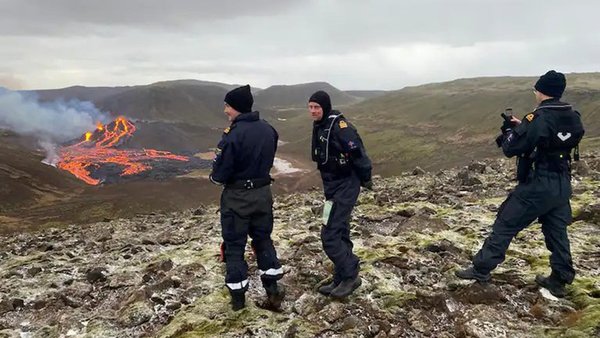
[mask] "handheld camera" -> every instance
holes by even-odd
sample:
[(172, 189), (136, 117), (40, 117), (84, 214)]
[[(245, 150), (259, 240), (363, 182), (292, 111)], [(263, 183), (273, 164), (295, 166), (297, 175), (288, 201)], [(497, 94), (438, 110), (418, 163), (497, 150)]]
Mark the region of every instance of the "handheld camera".
[(513, 115), (513, 111), (511, 107), (509, 107), (505, 109), (505, 112), (501, 113), (501, 116), (505, 121), (510, 122), (511, 122)]

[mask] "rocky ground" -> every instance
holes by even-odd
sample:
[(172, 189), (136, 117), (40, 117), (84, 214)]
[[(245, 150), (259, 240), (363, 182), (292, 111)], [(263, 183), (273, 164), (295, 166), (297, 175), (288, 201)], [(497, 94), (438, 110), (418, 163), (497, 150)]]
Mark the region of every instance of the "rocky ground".
[(332, 266), (322, 251), (319, 236), (319, 219), (322, 197), (318, 188), (306, 194), (287, 195), (276, 198), (274, 239), (280, 258), (287, 272), (283, 280), (288, 292), (282, 313), (262, 309), (259, 305), (264, 296), (250, 249), (247, 254), (252, 278), (246, 309), (234, 313), (229, 309), (228, 294), (223, 285), (224, 265), (217, 260), (220, 237), (219, 214), (216, 206), (203, 206), (186, 212), (142, 215), (134, 219), (114, 220), (81, 226), (70, 226), (0, 237), (0, 337), (134, 337), (143, 336), (176, 337), (218, 336), (229, 337), (273, 336), (288, 337), (539, 337), (592, 337), (600, 334), (600, 157), (592, 155), (586, 158), (587, 163), (579, 163), (574, 181), (573, 209), (576, 221), (569, 228), (577, 276), (564, 300), (555, 299), (532, 282), (536, 273), (548, 273), (548, 255), (538, 223), (520, 233), (511, 246), (506, 261), (495, 272), (491, 283), (483, 284), (460, 281), (453, 274), (455, 269), (467, 265), (489, 232), (499, 205), (513, 186), (512, 161), (491, 161), (473, 163), (468, 167), (431, 173), (419, 169), (396, 178), (376, 180), (376, 191), (362, 193), (352, 219), (352, 235), (355, 241), (355, 251), (361, 260), (363, 286), (344, 302), (333, 301), (318, 294), (314, 287), (331, 274)]

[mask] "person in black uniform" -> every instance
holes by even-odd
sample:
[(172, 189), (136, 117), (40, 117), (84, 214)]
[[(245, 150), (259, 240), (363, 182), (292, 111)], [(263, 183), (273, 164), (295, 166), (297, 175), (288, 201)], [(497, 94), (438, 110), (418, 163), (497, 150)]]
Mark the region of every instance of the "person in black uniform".
[(353, 244), (350, 239), (350, 221), (351, 213), (359, 195), (361, 185), (372, 190), (371, 169), (371, 162), (366, 153), (363, 143), (354, 126), (338, 111), (333, 110), (329, 95), (323, 91), (318, 91), (310, 97), (308, 105), (309, 111), (314, 121), (312, 140), (312, 160), (316, 162), (321, 175), (326, 200), (323, 212), (323, 226), (321, 232), (321, 238), (324, 250), (335, 266), (335, 270), (332, 282), (319, 288), (319, 293), (337, 298), (342, 298), (348, 296), (362, 284), (359, 275), (359, 258), (352, 253)]
[(259, 112), (252, 112), (253, 99), (249, 85), (234, 89), (226, 94), (224, 111), (232, 124), (225, 130), (217, 148), (210, 179), (213, 183), (224, 186), (220, 203), (221, 221), (223, 242), (221, 250), (226, 266), (226, 284), (231, 294), (233, 311), (245, 307), (245, 293), (248, 288), (247, 265), (244, 259), (247, 238), (248, 234), (252, 239), (251, 245), (255, 252), (261, 281), (266, 291), (269, 306), (278, 309), (284, 296), (283, 288), (276, 282), (283, 277), (283, 271), (277, 256), (271, 237), (273, 226), (273, 200), (270, 186), (271, 182), (270, 172), (277, 148), (278, 135), (275, 129), (264, 120), (259, 119)]
[(574, 149), (574, 159), (578, 160), (578, 145), (584, 134), (584, 130), (579, 113), (573, 109), (571, 105), (560, 101), (566, 86), (565, 76), (560, 72), (550, 71), (540, 77), (533, 89), (539, 106), (522, 120), (513, 117), (510, 121), (506, 120), (501, 129), (503, 134), (498, 137), (497, 142), (507, 157), (518, 156), (517, 175), (519, 183), (500, 207), (492, 232), (474, 258), (472, 267), (455, 272), (459, 278), (487, 281), (491, 278), (490, 272), (503, 261), (511, 240), (523, 229), (537, 219), (541, 223), (547, 249), (551, 252), (550, 263), (552, 269), (550, 277), (536, 276), (536, 282), (557, 297), (564, 297), (566, 293), (565, 286), (573, 281), (575, 275), (570, 250), (567, 227), (572, 221), (570, 198), (572, 194), (570, 170), (571, 153)]

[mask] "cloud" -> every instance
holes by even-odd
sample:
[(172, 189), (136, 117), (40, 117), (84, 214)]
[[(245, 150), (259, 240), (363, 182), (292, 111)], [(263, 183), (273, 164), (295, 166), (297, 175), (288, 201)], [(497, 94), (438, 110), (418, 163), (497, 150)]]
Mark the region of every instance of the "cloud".
[(300, 5), (298, 1), (286, 0), (257, 0), (251, 1), (221, 0), (217, 1), (207, 0), (190, 1), (186, 0), (129, 0), (125, 1), (117, 0), (92, 1), (60, 0), (47, 1), (41, 0), (0, 0), (0, 5), (3, 9), (0, 24), (0, 32), (6, 35), (64, 35), (99, 34), (108, 27), (121, 29), (132, 28), (139, 28), (155, 30), (177, 30), (203, 23), (208, 24), (218, 21), (227, 21), (246, 16), (259, 17), (275, 15)]
[(407, 85), (481, 75), (536, 75), (550, 68), (567, 72), (598, 71), (600, 56), (600, 42), (596, 37), (596, 14), (600, 9), (600, 2), (590, 0), (567, 3), (555, 0), (540, 1), (446, 0), (369, 1), (347, 0), (277, 1), (182, 1), (168, 2), (153, 0), (86, 2), (61, 0), (53, 1), (0, 1), (4, 10), (0, 15), (0, 73), (13, 74), (35, 88), (51, 88), (78, 84), (89, 85), (134, 85), (169, 79), (190, 78), (264, 86), (323, 80), (345, 89), (397, 89)]

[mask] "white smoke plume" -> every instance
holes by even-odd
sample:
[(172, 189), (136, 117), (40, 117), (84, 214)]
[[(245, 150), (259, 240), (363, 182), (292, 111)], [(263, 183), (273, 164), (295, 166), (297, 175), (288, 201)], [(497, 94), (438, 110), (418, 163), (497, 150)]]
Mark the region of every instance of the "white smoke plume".
[(19, 134), (35, 136), (46, 143), (50, 142), (59, 143), (79, 137), (87, 131), (95, 130), (96, 121), (107, 122), (109, 117), (100, 111), (90, 102), (84, 102), (77, 100), (45, 102), (39, 102), (34, 95), (11, 91), (0, 87), (0, 127), (7, 128)]
[(45, 150), (46, 154), (46, 158), (42, 161), (42, 163), (56, 167), (60, 159), (60, 156), (58, 155), (57, 148), (56, 144), (46, 140), (40, 140), (39, 143), (40, 147)]

